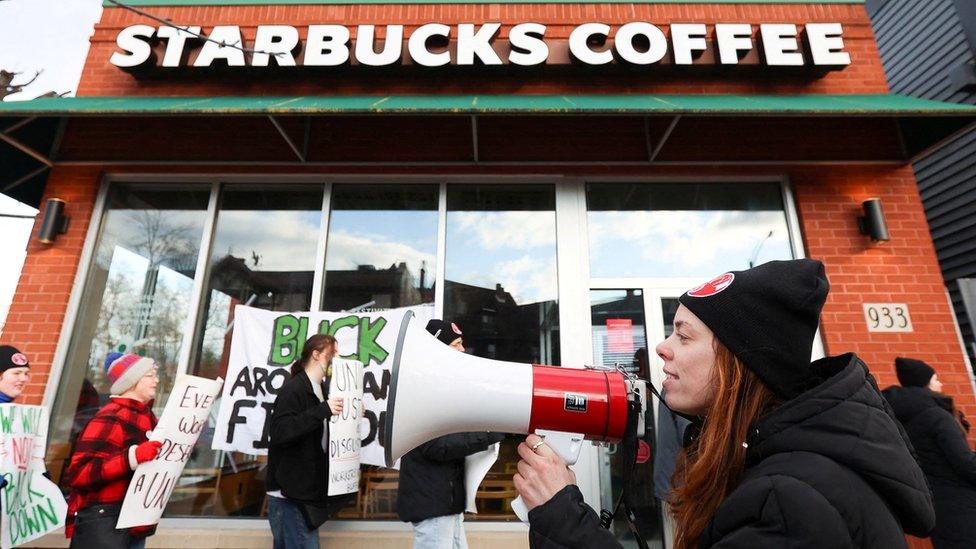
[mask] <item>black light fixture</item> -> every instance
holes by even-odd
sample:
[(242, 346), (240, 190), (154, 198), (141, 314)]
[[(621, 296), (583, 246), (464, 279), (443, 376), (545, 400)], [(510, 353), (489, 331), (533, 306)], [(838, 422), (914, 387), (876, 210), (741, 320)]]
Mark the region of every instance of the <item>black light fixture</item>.
[(39, 232), (37, 237), (39, 242), (46, 244), (50, 244), (54, 242), (58, 235), (67, 233), (69, 222), (69, 218), (64, 215), (65, 201), (58, 198), (51, 198), (46, 201), (45, 208)]
[(885, 216), (882, 207), (880, 198), (872, 198), (863, 202), (862, 205), (865, 215), (858, 218), (859, 229), (861, 234), (870, 236), (872, 242), (885, 242), (890, 241), (890, 237)]

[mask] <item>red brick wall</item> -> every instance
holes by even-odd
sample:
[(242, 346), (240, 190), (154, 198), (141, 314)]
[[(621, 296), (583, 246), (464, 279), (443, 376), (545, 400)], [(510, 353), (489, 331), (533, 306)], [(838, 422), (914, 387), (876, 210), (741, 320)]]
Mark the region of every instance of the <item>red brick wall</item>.
[(257, 24), (283, 24), (296, 26), (304, 38), (303, 26), (310, 24), (404, 24), (407, 35), (416, 26), (434, 21), (446, 23), (501, 21), (503, 38), (512, 24), (531, 21), (548, 25), (547, 38), (567, 38), (573, 26), (595, 20), (614, 26), (639, 19), (661, 24), (673, 22), (725, 22), (776, 23), (839, 22), (844, 25), (846, 49), (851, 53), (853, 65), (821, 78), (783, 76), (783, 72), (764, 77), (751, 72), (727, 72), (696, 75), (687, 71), (652, 73), (637, 71), (609, 73), (597, 68), (576, 76), (546, 76), (543, 67), (517, 71), (513, 77), (470, 72), (461, 77), (451, 73), (411, 69), (391, 72), (364, 68), (345, 74), (333, 71), (306, 77), (256, 74), (204, 76), (209, 71), (191, 77), (138, 80), (109, 63), (118, 30), (133, 24), (157, 24), (120, 8), (105, 8), (101, 23), (97, 27), (77, 95), (374, 95), (422, 93), (461, 94), (508, 93), (531, 94), (579, 93), (750, 93), (791, 94), (814, 93), (884, 93), (888, 91), (868, 18), (862, 5), (763, 5), (597, 4), (579, 5), (555, 4), (459, 5), (304, 5), (216, 7), (155, 7), (146, 9), (178, 24), (199, 25), (206, 30), (215, 25), (241, 25), (246, 40), (252, 40)]
[(35, 223), (22, 272), (3, 332), (3, 341), (17, 346), (28, 356), (31, 363), (31, 380), (25, 392), (24, 403), (39, 404), (42, 399), (56, 348), (93, 209), (100, 169), (56, 167), (51, 172), (45, 192), (45, 198), (62, 198), (66, 203), (64, 214), (71, 219), (67, 232), (50, 245), (40, 244), (35, 238), (41, 223)]

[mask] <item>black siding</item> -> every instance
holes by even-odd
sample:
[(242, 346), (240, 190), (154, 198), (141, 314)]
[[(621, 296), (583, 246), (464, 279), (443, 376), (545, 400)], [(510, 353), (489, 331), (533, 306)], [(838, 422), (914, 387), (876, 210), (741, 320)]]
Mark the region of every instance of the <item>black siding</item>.
[[(949, 76), (962, 65), (976, 63), (976, 9), (974, 0), (868, 0), (866, 6), (869, 12), (889, 84), (893, 93), (956, 103), (976, 104), (976, 86), (962, 87)], [(961, 136), (913, 166), (936, 251), (971, 361), (976, 364), (973, 348), (975, 327), (970, 324), (956, 280), (960, 278), (976, 278), (976, 129)]]

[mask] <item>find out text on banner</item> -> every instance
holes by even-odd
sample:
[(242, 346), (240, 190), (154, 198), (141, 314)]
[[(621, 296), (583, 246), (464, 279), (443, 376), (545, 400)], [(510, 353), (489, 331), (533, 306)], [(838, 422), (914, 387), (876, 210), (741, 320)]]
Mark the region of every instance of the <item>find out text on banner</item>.
[(0, 545), (4, 549), (17, 546), (39, 537), (64, 525), (67, 512), (67, 504), (60, 490), (54, 483), (44, 476), (45, 466), (44, 460), (49, 420), (48, 411), (46, 407), (3, 403), (0, 407), (0, 471), (6, 483), (0, 494), (0, 503), (2, 510), (0, 521)]
[(260, 455), (268, 453), (270, 417), (278, 391), (290, 377), (289, 368), (300, 355), (306, 339), (316, 333), (327, 333), (337, 338), (340, 356), (363, 363), (362, 391), (365, 409), (361, 424), (361, 463), (375, 465), (385, 465), (384, 454), (380, 441), (386, 418), (386, 401), (389, 389), (391, 365), (401, 322), (407, 311), (413, 312), (416, 317), (413, 321), (424, 325), (433, 316), (433, 306), (426, 305), (375, 312), (352, 313), (342, 312), (283, 312), (269, 311), (238, 305), (235, 309), (235, 319), (226, 382), (222, 393), (213, 442), (213, 449)]
[(154, 524), (158, 522), (199, 437), (206, 425), (209, 414), (223, 383), (221, 379), (214, 380), (182, 374), (177, 380), (150, 440), (162, 441), (162, 445), (156, 459), (139, 464), (128, 487), (116, 527), (119, 529)]

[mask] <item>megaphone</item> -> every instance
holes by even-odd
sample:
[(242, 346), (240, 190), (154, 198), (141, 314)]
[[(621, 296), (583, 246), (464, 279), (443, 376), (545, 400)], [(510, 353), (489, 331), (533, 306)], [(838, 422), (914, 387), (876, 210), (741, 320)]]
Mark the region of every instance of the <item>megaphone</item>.
[[(547, 431), (578, 434), (587, 440), (615, 443), (623, 438), (627, 424), (628, 404), (640, 382), (616, 370), (577, 369), (490, 360), (460, 353), (443, 344), (414, 322), (412, 312), (406, 312), (401, 324), (394, 354), (387, 403), (386, 428), (382, 438), (387, 466), (392, 467), (396, 460), (423, 443), (444, 435), (463, 432), (484, 431), (519, 434)], [(581, 440), (577, 435), (576, 452)]]

